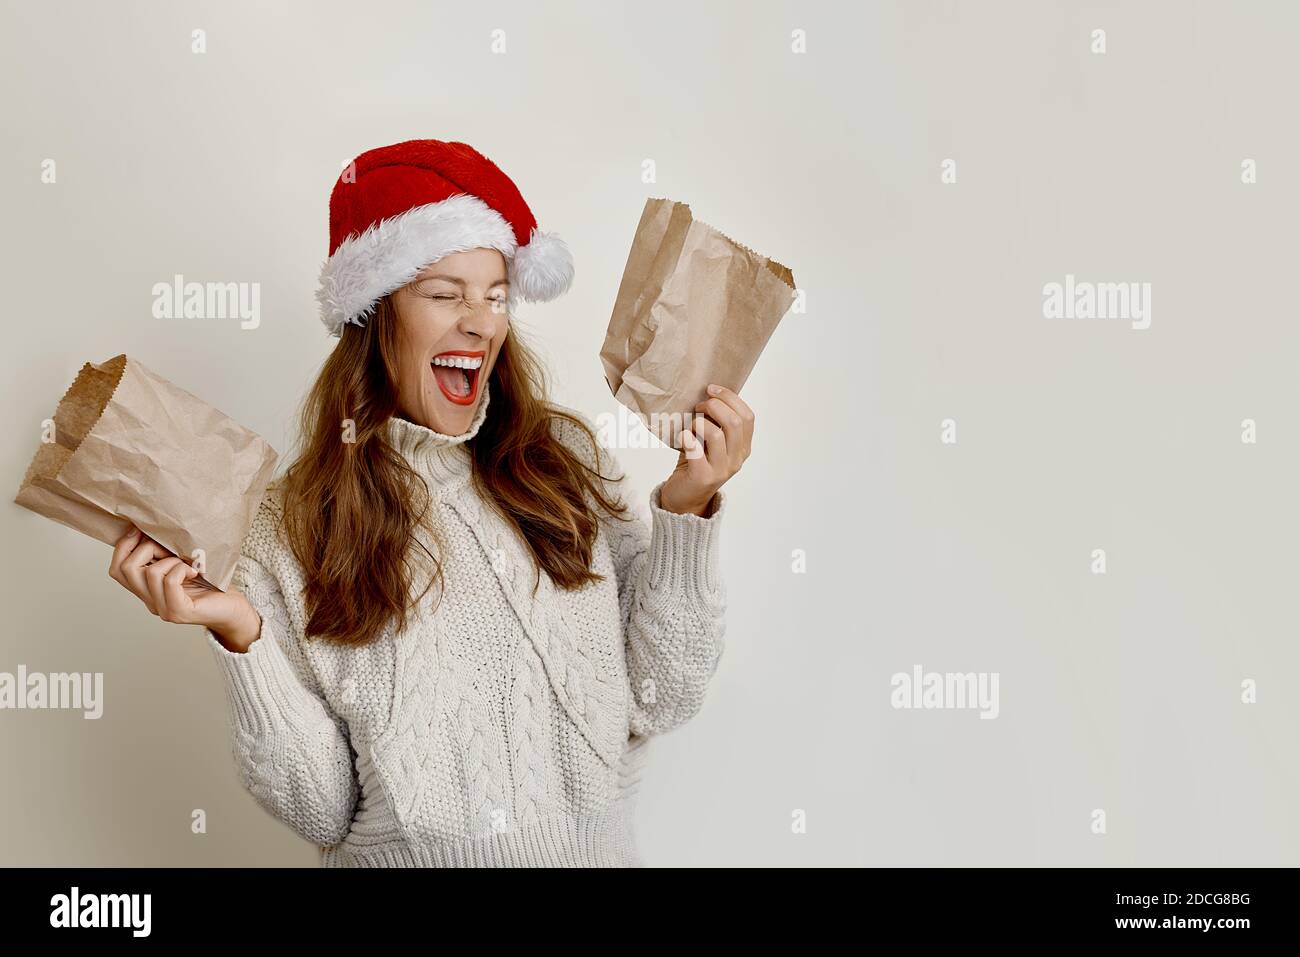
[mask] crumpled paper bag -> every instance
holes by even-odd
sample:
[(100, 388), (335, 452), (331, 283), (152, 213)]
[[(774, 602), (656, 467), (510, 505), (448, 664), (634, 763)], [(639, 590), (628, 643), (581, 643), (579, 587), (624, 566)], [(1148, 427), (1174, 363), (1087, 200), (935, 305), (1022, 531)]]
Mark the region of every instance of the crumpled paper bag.
[(122, 354), (99, 364), (86, 363), (55, 409), (52, 432), (47, 432), (28, 469), (15, 501), (28, 509), (112, 545), (132, 523), (168, 549), (197, 567), (204, 582), (223, 591), (229, 587), (242, 545), (273, 472), (278, 454), (265, 440), (128, 357)]
[(634, 237), (601, 353), (607, 384), (618, 401), (637, 414), (653, 435), (672, 448), (680, 448), (680, 432), (691, 425), (695, 405), (708, 397), (705, 388), (713, 382), (739, 392), (776, 327), (794, 300), (796, 290), (792, 270), (737, 242), (708, 225), (693, 218), (688, 204), (652, 197), (646, 203)]

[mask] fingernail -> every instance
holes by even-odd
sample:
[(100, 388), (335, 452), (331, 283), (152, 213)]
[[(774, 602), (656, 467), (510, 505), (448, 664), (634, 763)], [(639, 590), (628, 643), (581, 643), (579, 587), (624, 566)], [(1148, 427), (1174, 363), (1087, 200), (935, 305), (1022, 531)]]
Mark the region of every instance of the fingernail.
[(707, 388), (707, 392), (712, 395), (717, 395), (721, 390), (719, 386), (715, 384), (710, 384)]

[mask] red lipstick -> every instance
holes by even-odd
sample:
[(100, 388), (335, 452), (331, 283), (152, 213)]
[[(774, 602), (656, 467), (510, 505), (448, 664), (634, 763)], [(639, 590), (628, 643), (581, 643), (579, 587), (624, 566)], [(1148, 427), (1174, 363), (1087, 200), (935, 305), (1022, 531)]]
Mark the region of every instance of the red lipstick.
[(477, 395), (479, 378), (487, 354), (483, 351), (452, 350), (437, 354), (431, 361), (430, 365), (439, 388), (448, 401), (458, 405), (467, 406), (473, 404)]

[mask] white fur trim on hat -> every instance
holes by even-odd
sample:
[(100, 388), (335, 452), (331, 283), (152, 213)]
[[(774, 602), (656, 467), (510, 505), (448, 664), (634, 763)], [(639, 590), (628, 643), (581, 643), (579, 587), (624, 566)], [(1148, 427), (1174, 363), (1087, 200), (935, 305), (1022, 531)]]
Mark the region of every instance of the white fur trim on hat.
[(409, 283), (429, 264), (449, 254), (477, 248), (497, 248), (511, 263), (517, 246), (512, 228), (502, 215), (478, 197), (460, 193), (442, 201), (417, 207), (374, 224), (361, 233), (345, 239), (323, 265), (316, 297), (321, 307), (321, 318), (332, 335), (339, 335), (346, 323), (362, 324), (382, 297)]

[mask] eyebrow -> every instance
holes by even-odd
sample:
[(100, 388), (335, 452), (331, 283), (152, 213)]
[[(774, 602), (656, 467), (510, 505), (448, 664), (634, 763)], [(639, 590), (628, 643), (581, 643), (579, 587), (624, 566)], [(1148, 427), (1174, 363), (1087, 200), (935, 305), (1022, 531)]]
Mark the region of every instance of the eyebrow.
[[(448, 281), (463, 287), (465, 284), (464, 280), (459, 277), (441, 274), (436, 274), (423, 277), (415, 281), (420, 282), (435, 280), (441, 280)], [(509, 280), (505, 278), (494, 281), (488, 288), (494, 288), (499, 285), (509, 285)]]

